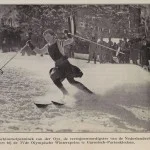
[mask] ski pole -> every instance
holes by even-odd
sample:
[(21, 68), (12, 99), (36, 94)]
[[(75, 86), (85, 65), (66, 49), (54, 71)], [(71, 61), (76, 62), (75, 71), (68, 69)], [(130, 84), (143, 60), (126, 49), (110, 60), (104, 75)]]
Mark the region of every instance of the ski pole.
[(2, 70), (9, 62), (15, 58), (20, 51), (22, 51), (22, 49), (24, 49), (26, 45), (25, 43), (25, 46), (22, 48), (12, 57), (0, 68), (0, 74), (3, 74), (3, 70)]
[[(113, 51), (117, 52), (116, 50), (103, 45), (92, 41), (87, 39), (80, 36), (75, 35), (71, 33), (68, 34), (71, 34), (73, 36), (81, 39), (95, 44), (101, 46), (110, 50)], [(124, 55), (126, 53), (120, 52), (118, 53), (120, 53)]]

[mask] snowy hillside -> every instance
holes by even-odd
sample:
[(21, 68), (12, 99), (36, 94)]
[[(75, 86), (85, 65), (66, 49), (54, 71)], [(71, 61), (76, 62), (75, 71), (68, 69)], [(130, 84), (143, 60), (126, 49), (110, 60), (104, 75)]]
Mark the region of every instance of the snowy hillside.
[[(83, 77), (77, 79), (94, 91), (96, 95), (92, 96), (87, 95), (71, 86), (67, 81), (62, 82), (69, 91), (72, 96), (66, 100), (66, 105), (60, 108), (50, 104), (47, 108), (40, 109), (35, 106), (33, 102), (36, 101), (45, 101), (49, 102), (54, 99), (58, 99), (62, 97), (60, 92), (53, 84), (48, 74), (49, 70), (54, 64), (48, 55), (43, 57), (37, 56), (21, 56), (20, 54), (8, 65), (3, 70), (4, 74), (0, 76), (0, 111), (1, 115), (0, 120), (0, 131), (3, 132), (146, 132), (150, 131), (150, 74), (142, 69), (138, 66), (134, 65), (105, 64), (101, 65), (97, 63), (95, 66), (91, 61), (91, 64), (87, 64), (85, 60), (80, 60), (70, 59), (71, 63), (81, 68), (84, 73)], [(6, 60), (6, 54), (0, 53), (0, 61), (1, 67)], [(10, 52), (7, 56), (7, 60), (14, 54)]]

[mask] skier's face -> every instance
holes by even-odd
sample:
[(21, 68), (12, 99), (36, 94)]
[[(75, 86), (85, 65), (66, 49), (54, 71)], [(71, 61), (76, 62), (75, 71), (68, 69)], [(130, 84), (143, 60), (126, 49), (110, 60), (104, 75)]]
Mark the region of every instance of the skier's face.
[(54, 36), (48, 33), (44, 35), (44, 37), (47, 43), (52, 43), (55, 38)]

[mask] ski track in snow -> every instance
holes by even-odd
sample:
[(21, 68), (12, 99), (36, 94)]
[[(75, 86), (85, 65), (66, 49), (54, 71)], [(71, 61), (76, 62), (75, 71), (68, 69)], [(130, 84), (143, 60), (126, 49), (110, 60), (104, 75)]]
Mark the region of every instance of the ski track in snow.
[[(72, 96), (66, 99), (66, 105), (59, 108), (53, 105), (49, 105), (46, 109), (38, 108), (34, 105), (33, 101), (43, 101), (48, 103), (52, 100), (60, 99), (62, 96), (61, 92), (53, 85), (48, 73), (50, 68), (54, 66), (54, 64), (48, 55), (43, 57), (37, 56), (22, 56), (19, 55), (9, 63), (3, 70), (4, 74), (0, 76), (0, 110), (1, 114), (0, 121), (0, 132), (150, 132), (150, 126), (150, 77), (149, 73), (145, 71), (138, 66), (132, 65), (106, 64), (102, 65), (98, 64), (94, 65), (93, 62), (87, 64), (85, 60), (80, 60), (70, 59), (71, 63), (80, 67), (84, 74), (82, 78), (77, 79), (87, 86), (97, 94), (93, 96), (90, 96), (80, 91), (69, 85), (67, 81), (62, 82), (69, 91)], [(6, 54), (0, 53), (0, 65), (2, 66), (15, 53), (10, 53)]]

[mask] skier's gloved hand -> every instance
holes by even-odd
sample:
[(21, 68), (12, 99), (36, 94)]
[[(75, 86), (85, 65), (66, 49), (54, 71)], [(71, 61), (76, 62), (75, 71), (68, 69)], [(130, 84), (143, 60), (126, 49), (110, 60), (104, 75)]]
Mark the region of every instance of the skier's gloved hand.
[(31, 42), (31, 40), (29, 40), (25, 43), (33, 50), (35, 47)]
[(64, 34), (66, 34), (68, 38), (72, 38), (72, 36), (66, 28), (64, 31)]

